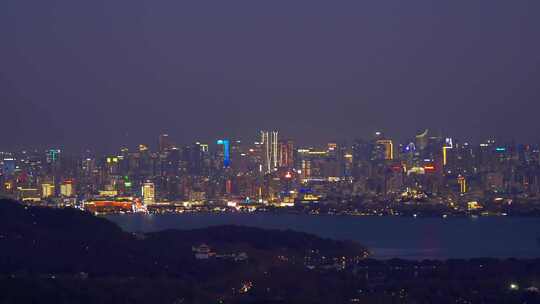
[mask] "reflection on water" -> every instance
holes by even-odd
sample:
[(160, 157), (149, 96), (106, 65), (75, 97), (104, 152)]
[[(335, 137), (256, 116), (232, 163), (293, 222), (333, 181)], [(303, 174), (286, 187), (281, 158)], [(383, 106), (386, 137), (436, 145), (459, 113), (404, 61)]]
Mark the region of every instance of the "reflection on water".
[(167, 229), (192, 229), (218, 225), (241, 225), (272, 229), (288, 229), (315, 234), (326, 238), (355, 240), (368, 247), (377, 258), (434, 259), (486, 257), (504, 257), (533, 258), (540, 257), (540, 247), (537, 240), (540, 235), (540, 220), (535, 218), (492, 217), (470, 218), (427, 218), (381, 217), (323, 216), (262, 214), (192, 214), (148, 215), (138, 214), (107, 216), (127, 231), (157, 231)]

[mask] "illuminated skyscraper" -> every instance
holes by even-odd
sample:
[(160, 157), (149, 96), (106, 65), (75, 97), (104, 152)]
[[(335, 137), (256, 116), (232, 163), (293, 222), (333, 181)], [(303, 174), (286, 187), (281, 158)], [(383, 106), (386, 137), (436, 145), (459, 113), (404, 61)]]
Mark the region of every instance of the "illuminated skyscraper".
[(46, 166), (48, 173), (54, 176), (58, 176), (59, 173), (61, 169), (60, 155), (61, 151), (58, 149), (50, 149), (46, 151)]
[(44, 183), (40, 186), (42, 186), (42, 193), (41, 197), (44, 198), (46, 198), (53, 197), (55, 193), (54, 189), (55, 189), (54, 185), (48, 183)]
[(311, 160), (302, 159), (301, 164), (301, 171), (300, 175), (301, 179), (306, 180), (311, 178)]
[(145, 204), (154, 203), (155, 201), (155, 188), (154, 183), (150, 182), (145, 182), (143, 185), (141, 190), (143, 202)]
[(384, 148), (384, 159), (387, 160), (393, 160), (394, 158), (394, 153), (393, 144), (392, 140), (385, 139), (381, 139), (376, 141), (377, 144), (383, 146)]
[(460, 193), (464, 194), (465, 193), (468, 191), (467, 186), (467, 182), (466, 178), (460, 175), (457, 180), (460, 187)]
[(292, 168), (294, 165), (294, 144), (292, 140), (288, 140), (286, 141), (280, 141), (279, 146), (279, 167), (284, 168)]
[(73, 182), (70, 180), (65, 180), (60, 186), (60, 192), (61, 196), (66, 197), (70, 197), (74, 196), (74, 191)]
[(204, 144), (196, 142), (198, 143), (195, 144), (198, 144), (200, 146), (201, 152), (205, 153), (209, 152), (209, 148), (208, 144)]
[(227, 139), (221, 139), (217, 141), (217, 142), (218, 145), (222, 145), (223, 147), (223, 164), (225, 168), (228, 168), (230, 165), (230, 141)]
[(173, 145), (172, 144), (170, 141), (169, 136), (168, 134), (161, 134), (159, 137), (159, 151), (161, 152), (165, 152), (171, 149)]
[(443, 165), (446, 166), (447, 166), (448, 162), (448, 150), (453, 148), (453, 143), (452, 138), (446, 138), (445, 143), (443, 146)]
[(279, 152), (278, 135), (278, 131), (261, 131), (261, 143), (263, 146), (263, 172), (269, 173), (273, 171), (278, 168), (279, 162)]
[[(198, 142), (191, 145), (187, 145), (181, 148), (181, 158), (180, 156), (181, 164), (181, 171), (182, 171), (190, 175), (198, 175), (202, 174), (203, 170), (203, 146)], [(175, 161), (171, 158), (175, 156), (175, 148), (173, 148), (169, 154), (171, 155), (169, 162), (175, 163)], [(174, 173), (173, 169), (170, 173)]]
[(46, 160), (48, 164), (52, 164), (56, 163), (59, 159), (61, 151), (58, 149), (51, 149), (46, 152)]
[(5, 158), (2, 163), (2, 171), (1, 173), (5, 175), (10, 175), (14, 173), (16, 168), (16, 163), (14, 158)]

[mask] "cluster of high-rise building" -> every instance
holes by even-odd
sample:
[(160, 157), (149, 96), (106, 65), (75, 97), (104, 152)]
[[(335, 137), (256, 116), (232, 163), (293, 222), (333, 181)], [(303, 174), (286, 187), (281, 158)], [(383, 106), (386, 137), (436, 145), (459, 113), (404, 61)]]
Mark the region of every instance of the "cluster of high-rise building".
[(379, 131), (370, 138), (346, 143), (331, 142), (321, 147), (300, 147), (291, 139), (276, 131), (261, 131), (256, 141), (245, 142), (240, 140), (223, 138), (210, 143), (196, 143), (179, 146), (166, 134), (160, 135), (155, 150), (144, 144), (134, 148), (122, 148), (116, 153), (108, 155), (96, 155), (89, 152), (82, 155), (70, 155), (57, 148), (43, 151), (0, 152), (0, 193), (23, 201), (63, 205), (82, 205), (91, 210), (145, 210), (153, 206), (181, 205), (188, 206), (254, 206), (261, 205), (290, 206), (330, 201), (338, 203), (351, 201), (359, 197), (367, 197), (379, 200), (404, 201), (423, 199), (441, 202), (459, 202), (460, 198), (477, 202), (488, 196), (497, 196), (534, 198), (540, 194), (540, 151), (537, 145), (506, 143), (490, 140), (477, 144), (437, 135), (426, 130), (404, 142), (397, 142)]

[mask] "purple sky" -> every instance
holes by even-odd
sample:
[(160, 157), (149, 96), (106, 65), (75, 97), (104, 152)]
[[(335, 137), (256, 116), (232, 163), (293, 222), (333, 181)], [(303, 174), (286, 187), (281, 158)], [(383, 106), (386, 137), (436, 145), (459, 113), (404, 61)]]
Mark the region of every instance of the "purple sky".
[(167, 132), (179, 143), (227, 137), (253, 139), (261, 128), (279, 129), (283, 135), (305, 143), (366, 137), (377, 129), (392, 137), (406, 139), (422, 128), (441, 130), (457, 137), (479, 140), (492, 135), (522, 141), (540, 142), (540, 0), (444, 1), (405, 1), (401, 0), (353, 1), (235, 1), (49, 0), (4, 0), (0, 5), (0, 100), (2, 112), (0, 148), (59, 145), (75, 149), (90, 147), (109, 149), (143, 142), (155, 145), (159, 132)]

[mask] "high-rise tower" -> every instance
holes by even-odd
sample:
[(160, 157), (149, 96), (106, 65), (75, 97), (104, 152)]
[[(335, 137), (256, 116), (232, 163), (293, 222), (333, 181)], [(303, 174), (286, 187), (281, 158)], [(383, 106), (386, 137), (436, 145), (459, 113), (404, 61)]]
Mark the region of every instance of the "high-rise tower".
[(261, 131), (261, 143), (263, 147), (263, 170), (267, 173), (271, 172), (278, 168), (279, 162), (279, 153), (278, 132), (276, 131)]
[(159, 150), (160, 152), (164, 152), (169, 150), (172, 148), (172, 144), (169, 138), (169, 135), (167, 134), (161, 134), (159, 137), (159, 143), (158, 141), (159, 146)]
[(223, 164), (224, 168), (228, 168), (230, 165), (230, 141), (227, 139), (221, 139), (217, 141), (218, 146), (219, 145), (222, 145), (223, 147)]
[(279, 166), (282, 168), (292, 168), (294, 165), (294, 144), (292, 140), (287, 140), (285, 141), (280, 141), (279, 146)]
[(394, 158), (394, 151), (393, 144), (392, 140), (386, 139), (380, 139), (376, 141), (377, 144), (382, 146), (383, 148), (384, 146), (384, 159), (387, 160), (393, 160)]
[(150, 204), (155, 202), (155, 186), (153, 182), (147, 181), (142, 185), (141, 190), (141, 194), (143, 201), (144, 204)]

